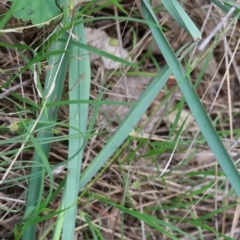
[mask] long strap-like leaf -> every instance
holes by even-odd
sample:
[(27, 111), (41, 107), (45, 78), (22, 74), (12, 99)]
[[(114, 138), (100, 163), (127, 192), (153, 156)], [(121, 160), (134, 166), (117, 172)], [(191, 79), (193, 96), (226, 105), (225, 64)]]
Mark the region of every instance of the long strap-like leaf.
[[(157, 26), (158, 22), (157, 22), (151, 7), (147, 0), (142, 0), (142, 8), (144, 16), (149, 24), (149, 28), (150, 28), (157, 44), (163, 55), (168, 65), (175, 77), (180, 88), (197, 123), (203, 135), (221, 167), (236, 193), (240, 198), (240, 176), (233, 162), (221, 141), (198, 97), (194, 89), (190, 80), (187, 76), (181, 64), (176, 56), (164, 34), (159, 26)], [(167, 0), (172, 2), (173, 5), (177, 6), (176, 0)], [(198, 34), (192, 37), (195, 39), (199, 38)], [(190, 28), (187, 32), (191, 32)], [(178, 7), (182, 7), (179, 4)], [(164, 0), (163, 5), (166, 1)]]

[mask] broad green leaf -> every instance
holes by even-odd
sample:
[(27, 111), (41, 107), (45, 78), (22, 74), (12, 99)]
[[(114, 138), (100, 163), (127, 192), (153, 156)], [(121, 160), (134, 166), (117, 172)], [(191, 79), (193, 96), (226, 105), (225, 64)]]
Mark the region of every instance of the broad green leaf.
[(34, 24), (40, 24), (46, 22), (50, 20), (62, 12), (60, 11), (59, 7), (56, 4), (54, 0), (13, 0), (13, 2), (18, 1), (18, 6), (14, 9), (13, 16), (24, 21), (30, 21)]

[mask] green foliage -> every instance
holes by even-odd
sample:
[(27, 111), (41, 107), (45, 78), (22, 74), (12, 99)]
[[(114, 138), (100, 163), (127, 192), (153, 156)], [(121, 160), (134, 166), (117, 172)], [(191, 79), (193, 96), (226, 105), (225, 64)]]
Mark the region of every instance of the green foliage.
[(11, 0), (14, 2), (18, 2), (17, 7), (14, 9), (13, 14), (14, 17), (21, 19), (24, 21), (30, 21), (35, 25), (41, 24), (49, 21), (62, 12), (53, 0), (33, 0), (35, 1), (29, 0)]
[[(145, 222), (161, 233), (162, 233), (166, 236), (167, 236), (171, 239), (177, 240), (180, 239), (176, 237), (175, 234), (178, 233), (182, 236), (186, 236), (190, 238), (188, 239), (195, 239), (195, 238), (184, 232), (179, 228), (173, 225), (151, 216), (144, 214), (141, 213), (132, 209), (127, 208), (121, 205), (119, 205), (113, 202), (103, 198), (101, 196), (95, 195), (95, 199), (96, 198), (100, 201), (108, 204), (109, 205), (113, 206), (120, 210), (141, 220)], [(170, 228), (173, 233), (169, 231), (167, 231), (165, 227)]]
[[(130, 171), (136, 156), (140, 158), (148, 157), (157, 162), (157, 155), (174, 150), (181, 136), (185, 122), (176, 133), (176, 127), (186, 100), (206, 139), (236, 192), (239, 196), (239, 175), (211, 123), (189, 79), (192, 68), (188, 63), (186, 72), (181, 61), (193, 48), (201, 37), (201, 33), (176, 0), (161, 0), (167, 10), (184, 30), (193, 36), (193, 41), (181, 47), (177, 52), (173, 51), (163, 31), (163, 27), (159, 25), (149, 1), (142, 1), (142, 11), (147, 21), (128, 17), (106, 17), (79, 19), (79, 16), (69, 16), (65, 8), (62, 28), (56, 27), (52, 36), (42, 52), (37, 52), (25, 45), (11, 45), (0, 42), (0, 46), (16, 49), (23, 55), (21, 50), (30, 50), (34, 58), (30, 60), (25, 57), (26, 64), (1, 87), (8, 87), (14, 79), (26, 70), (34, 71), (34, 66), (47, 59), (49, 66), (53, 66), (48, 69), (43, 90), (39, 90), (43, 96), (39, 105), (28, 99), (14, 93), (8, 98), (20, 112), (26, 110), (17, 103), (22, 100), (34, 118), (1, 126), (0, 130), (19, 135), (2, 141), (0, 145), (11, 144), (19, 144), (23, 146), (22, 151), (34, 151), (30, 175), (14, 177), (14, 181), (25, 182), (27, 178), (29, 182), (26, 212), (22, 219), (22, 224), (14, 227), (15, 239), (36, 240), (36, 225), (57, 216), (57, 220), (45, 231), (39, 239), (44, 239), (54, 227), (53, 239), (73, 239), (76, 220), (77, 206), (79, 202), (79, 192), (85, 193), (84, 187), (94, 178), (91, 184), (98, 180), (98, 172), (101, 168), (103, 173), (113, 161), (119, 157), (123, 149), (129, 148), (129, 154), (122, 162), (130, 162), (127, 177), (123, 176), (124, 191), (121, 205), (110, 200), (96, 195), (89, 196), (100, 202), (118, 209), (123, 213), (129, 215), (150, 226), (159, 233), (171, 239), (179, 239), (175, 235), (195, 239), (172, 223), (152, 217), (148, 211), (152, 210), (157, 211), (179, 209), (187, 209), (198, 203), (194, 196), (204, 195), (215, 182), (214, 177), (222, 176), (222, 172), (215, 173), (213, 168), (203, 171), (193, 171), (185, 173), (185, 179), (178, 182), (182, 186), (193, 178), (200, 186), (196, 189), (194, 185), (170, 202), (165, 201), (161, 204), (147, 207), (140, 213), (139, 209), (135, 208), (134, 201), (128, 194), (129, 186), (135, 191), (141, 191), (142, 179), (135, 179), (131, 182)], [(133, 69), (128, 74), (141, 76), (139, 63), (134, 63), (129, 60), (119, 58), (104, 51), (87, 45), (84, 30), (84, 24), (106, 19), (125, 21), (132, 21), (143, 24), (150, 29), (167, 63), (163, 68), (158, 65), (158, 61), (153, 57), (150, 48), (141, 59), (151, 58), (159, 72), (152, 74), (153, 79), (136, 102), (132, 103), (102, 100), (103, 91), (99, 93), (98, 99), (89, 100), (91, 75), (89, 52), (95, 53), (132, 68), (136, 68), (136, 73)], [(184, 96), (177, 106), (178, 110), (175, 121), (169, 131), (169, 137), (173, 140), (164, 142), (150, 142), (146, 139), (137, 141), (137, 146), (135, 150), (130, 149), (129, 144), (134, 137), (129, 137), (130, 133), (159, 93), (163, 88), (173, 72)], [(99, 109), (102, 104), (131, 106), (130, 111), (110, 137), (105, 139), (102, 147), (93, 160), (82, 173), (82, 161), (86, 144), (93, 133)], [(12, 13), (16, 17), (34, 24), (42, 24), (49, 21), (62, 12), (54, 0), (13, 0), (12, 10), (4, 17), (3, 26)], [(48, 160), (51, 144), (62, 140), (67, 140), (68, 148), (68, 157), (59, 166), (51, 166)], [(218, 209), (197, 219), (193, 217), (191, 221), (170, 216), (167, 218), (174, 221), (178, 220), (191, 225), (218, 234), (215, 230), (207, 226), (207, 220), (237, 204), (233, 204)], [(81, 217), (87, 224), (93, 239), (104, 239), (100, 229), (87, 213)], [(128, 14), (117, 0), (112, 0), (102, 5), (88, 9), (95, 1), (87, 3), (83, 8), (86, 13), (96, 11), (112, 4), (123, 14)], [(67, 176), (54, 191), (53, 171), (60, 166), (68, 165)], [(68, 124), (57, 121), (58, 111), (59, 106), (68, 106), (69, 110)], [(7, 165), (11, 158), (18, 155), (20, 151), (11, 149), (1, 154), (5, 159), (1, 164), (2, 169)], [(61, 100), (67, 71), (69, 74), (69, 88), (67, 100)], [(160, 177), (162, 186), (168, 189), (167, 178), (174, 174), (175, 169)], [(61, 205), (58, 210), (50, 208), (51, 203), (62, 193)], [(58, 126), (65, 126), (69, 131), (67, 136), (53, 136), (60, 133)], [(182, 161), (187, 164), (197, 151), (197, 150)], [(228, 10), (231, 4), (224, 0), (224, 10)], [(12, 179), (5, 179), (4, 184), (14, 184)], [(44, 183), (47, 177), (50, 186), (45, 190)], [(153, 181), (156, 176), (144, 176), (143, 178)], [(119, 42), (110, 40), (109, 44), (116, 47)], [(89, 105), (94, 107), (89, 120)], [(119, 163), (120, 172), (124, 174), (124, 167)], [(137, 45), (137, 37), (134, 31), (134, 45)], [(141, 153), (144, 144), (148, 145), (146, 151)], [(122, 76), (122, 68), (114, 75)], [(199, 184), (209, 177), (207, 184)], [(203, 70), (199, 75), (198, 84), (204, 72)], [(213, 197), (213, 193), (209, 193), (205, 198)], [(29, 167), (29, 161), (22, 168)], [(218, 189), (224, 189), (221, 182)], [(39, 79), (36, 79), (39, 87), (41, 87)], [(73, 34), (80, 39), (73, 38)], [(186, 140), (185, 145), (190, 145)], [(160, 171), (158, 167), (158, 179)], [(69, 5), (66, 0), (65, 6)], [(206, 141), (201, 139), (202, 144)]]
[[(191, 83), (190, 79), (187, 75), (180, 62), (178, 58), (171, 47), (167, 39), (160, 28), (156, 27), (157, 21), (155, 16), (149, 4), (146, 0), (142, 0), (143, 13), (148, 22), (153, 35), (167, 62), (169, 67), (173, 73), (183, 94), (194, 117), (201, 131), (219, 163), (230, 182), (236, 193), (240, 198), (240, 187), (239, 189), (240, 175), (232, 160), (222, 143), (207, 114)], [(195, 29), (196, 27), (193, 28), (191, 23), (188, 32), (191, 33), (195, 43), (199, 39), (201, 33)], [(187, 14), (181, 14), (181, 22), (185, 22), (190, 21)], [(175, 8), (169, 8), (169, 12), (177, 19), (178, 15), (176, 16)], [(178, 6), (175, 0), (171, 0), (174, 6)], [(169, 2), (164, 0), (163, 3), (167, 5)], [(182, 27), (186, 27), (185, 23)]]
[(218, 0), (209, 0), (216, 5), (225, 12), (229, 12), (232, 7), (235, 7), (235, 10), (232, 15), (238, 17), (239, 19), (240, 13), (240, 5), (236, 4), (236, 1), (232, 1)]

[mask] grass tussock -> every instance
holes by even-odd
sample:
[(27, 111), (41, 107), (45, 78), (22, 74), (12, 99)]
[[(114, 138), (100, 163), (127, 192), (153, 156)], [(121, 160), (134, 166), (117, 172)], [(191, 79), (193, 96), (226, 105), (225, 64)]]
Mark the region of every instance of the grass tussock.
[[(11, 17), (6, 25), (0, 35), (0, 174), (0, 197), (1, 207), (0, 236), (5, 239), (121, 239), (144, 239), (240, 239), (239, 211), (239, 190), (232, 183), (239, 178), (239, 133), (240, 75), (238, 67), (240, 61), (239, 48), (239, 22), (237, 16), (230, 16), (203, 50), (199, 51), (200, 36), (205, 40), (226, 14), (217, 6), (206, 1), (183, 1), (181, 8), (176, 8), (179, 15), (174, 16), (165, 4), (152, 0), (149, 13), (139, 1), (94, 1), (83, 3), (69, 11), (69, 16), (61, 15), (49, 25), (39, 28), (28, 22)], [(156, 36), (156, 24), (147, 19), (152, 12), (165, 37), (166, 49), (158, 44), (164, 39)], [(199, 100), (206, 111), (205, 115), (196, 107), (190, 103)], [(0, 3), (0, 9), (5, 17), (10, 8), (6, 3)], [(168, 55), (180, 65), (176, 70), (169, 63)], [(188, 92), (194, 90), (195, 98), (189, 102)], [(195, 26), (190, 27), (190, 22), (183, 27), (187, 15)], [(184, 73), (185, 87), (177, 74)], [(216, 130), (217, 138), (212, 136), (212, 125)], [(208, 118), (210, 126), (200, 124)], [(171, 44), (174, 54), (167, 47), (167, 43)], [(226, 9), (231, 7), (231, 3), (225, 3)], [(194, 34), (199, 35), (199, 39), (192, 39)], [(64, 7), (59, 5), (57, 11)], [(20, 27), (21, 31), (14, 31)]]

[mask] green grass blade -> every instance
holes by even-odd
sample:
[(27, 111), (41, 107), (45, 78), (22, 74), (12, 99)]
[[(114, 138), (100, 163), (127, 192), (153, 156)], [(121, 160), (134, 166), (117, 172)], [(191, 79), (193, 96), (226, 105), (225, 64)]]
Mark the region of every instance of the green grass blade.
[(163, 5), (165, 6), (168, 11), (180, 26), (186, 31), (193, 37), (199, 39), (201, 38), (201, 34), (200, 32), (192, 21), (191, 19), (186, 13), (178, 2), (179, 1), (173, 0), (162, 0)]
[(85, 50), (101, 56), (107, 58), (108, 58), (116, 62), (118, 62), (122, 64), (136, 68), (139, 67), (139, 66), (126, 60), (116, 56), (107, 52), (94, 47), (88, 45), (83, 43), (73, 40), (72, 39), (71, 44), (75, 45), (80, 48), (85, 49)]
[(64, 105), (79, 104), (84, 104), (101, 105), (106, 105), (127, 106), (131, 106), (135, 104), (136, 103), (128, 102), (121, 102), (106, 100), (98, 100), (100, 99), (92, 100), (76, 99), (74, 100), (69, 100), (61, 101), (57, 102), (49, 103), (46, 105), (47, 107), (60, 106)]
[(174, 75), (190, 109), (202, 133), (220, 165), (225, 174), (235, 191), (238, 197), (240, 197), (240, 190), (239, 186), (240, 182), (240, 176), (232, 160), (223, 145), (213, 126), (200, 101), (189, 78), (187, 76), (180, 63), (163, 33), (160, 27), (155, 27), (156, 22), (153, 16), (153, 12), (147, 0), (142, 0), (142, 7), (144, 15), (148, 23), (156, 42), (158, 46), (162, 52), (166, 61)]
[[(80, 176), (81, 166), (84, 148), (83, 149), (84, 141), (84, 136), (80, 135), (77, 139), (72, 137), (80, 132), (84, 134), (86, 131), (88, 120), (88, 104), (79, 104), (70, 104), (69, 108), (69, 112), (70, 118), (69, 123), (71, 127), (69, 131), (69, 157), (70, 159), (78, 149), (82, 149), (78, 154), (69, 161), (68, 166), (68, 174), (66, 182), (65, 188), (64, 188), (62, 209), (67, 209), (64, 216), (64, 221), (63, 228), (62, 239), (74, 239), (74, 230), (75, 226), (76, 214), (78, 191), (78, 187)], [(89, 54), (86, 50), (79, 47), (75, 45), (72, 45), (71, 52), (70, 68), (69, 77), (69, 87), (70, 101), (79, 99), (84, 100), (88, 100), (90, 93), (90, 85), (91, 75)], [(84, 28), (84, 24), (81, 24), (73, 27), (73, 34), (79, 37), (84, 45), (86, 44), (86, 40)]]
[[(84, 187), (99, 170), (109, 158), (123, 142), (127, 137), (133, 128), (137, 123), (155, 98), (161, 90), (170, 76), (171, 72), (166, 65), (161, 71), (152, 81), (144, 91), (141, 96), (129, 112), (122, 123), (114, 134), (111, 139), (109, 139), (106, 145), (98, 155), (91, 163), (88, 167), (84, 172), (80, 180), (79, 191)], [(190, 49), (190, 47), (183, 52), (182, 57), (184, 57)], [(182, 52), (182, 49), (179, 50)]]
[[(145, 222), (160, 232), (167, 236), (171, 239), (178, 240), (179, 238), (175, 236), (170, 232), (173, 231), (188, 237), (187, 239), (189, 239), (193, 240), (197, 238), (191, 236), (183, 231), (179, 228), (169, 223), (156, 218), (133, 210), (125, 207), (121, 205), (115, 203), (97, 195), (93, 196), (101, 202), (105, 203), (114, 207), (140, 220)], [(172, 229), (170, 230), (172, 231), (167, 231), (166, 228)]]
[(121, 11), (125, 14), (128, 15), (128, 14), (125, 10), (117, 0), (110, 0), (114, 6), (115, 6)]
[(230, 10), (234, 5), (236, 8), (236, 10), (231, 14), (234, 16), (239, 18), (240, 7), (238, 6), (236, 5), (238, 4), (227, 2), (229, 1), (217, 0), (209, 0), (221, 9), (226, 13), (230, 11)]
[[(68, 61), (68, 57), (67, 53), (56, 56), (51, 56), (49, 59), (48, 65), (53, 67), (47, 72), (44, 94), (45, 96), (49, 95), (49, 91), (53, 90), (51, 94), (46, 100), (42, 100), (45, 102), (50, 102), (59, 101), (61, 96), (62, 91), (66, 73)], [(32, 166), (30, 178), (29, 189), (27, 201), (27, 205), (26, 212), (29, 212), (28, 209), (31, 209), (37, 205), (39, 201), (43, 196), (38, 194), (41, 192), (42, 183), (44, 175), (43, 173), (45, 169), (43, 161), (40, 155), (39, 156), (39, 151), (35, 151)], [(37, 138), (38, 144), (40, 145), (47, 159), (49, 154), (50, 148), (50, 143), (42, 144), (41, 139), (49, 138), (52, 137), (52, 127), (39, 132)], [(38, 121), (53, 121), (57, 118), (58, 107), (53, 107), (46, 109), (44, 108)], [(35, 239), (36, 225), (32, 225), (28, 227), (23, 236), (23, 240), (31, 240)], [(66, 45), (66, 42), (56, 42), (52, 46), (51, 50), (60, 49), (64, 49)], [(56, 80), (58, 84), (53, 88), (53, 79), (57, 74)], [(67, 39), (67, 33), (63, 33), (62, 38)], [(62, 64), (59, 67), (60, 61), (63, 58)]]
[(0, 29), (3, 29), (4, 27), (10, 19), (12, 17), (13, 13), (14, 12), (16, 8), (19, 3), (19, 1), (13, 1), (12, 5), (9, 11), (6, 12), (5, 16), (1, 19), (0, 24)]
[(109, 158), (117, 149), (127, 137), (130, 132), (140, 119), (146, 110), (155, 98), (166, 82), (171, 73), (169, 69), (166, 66), (153, 80), (140, 98), (125, 118), (123, 123), (119, 127), (111, 139), (109, 139), (107, 143), (103, 149), (91, 163), (81, 176), (79, 190), (81, 190), (91, 179), (99, 170)]

